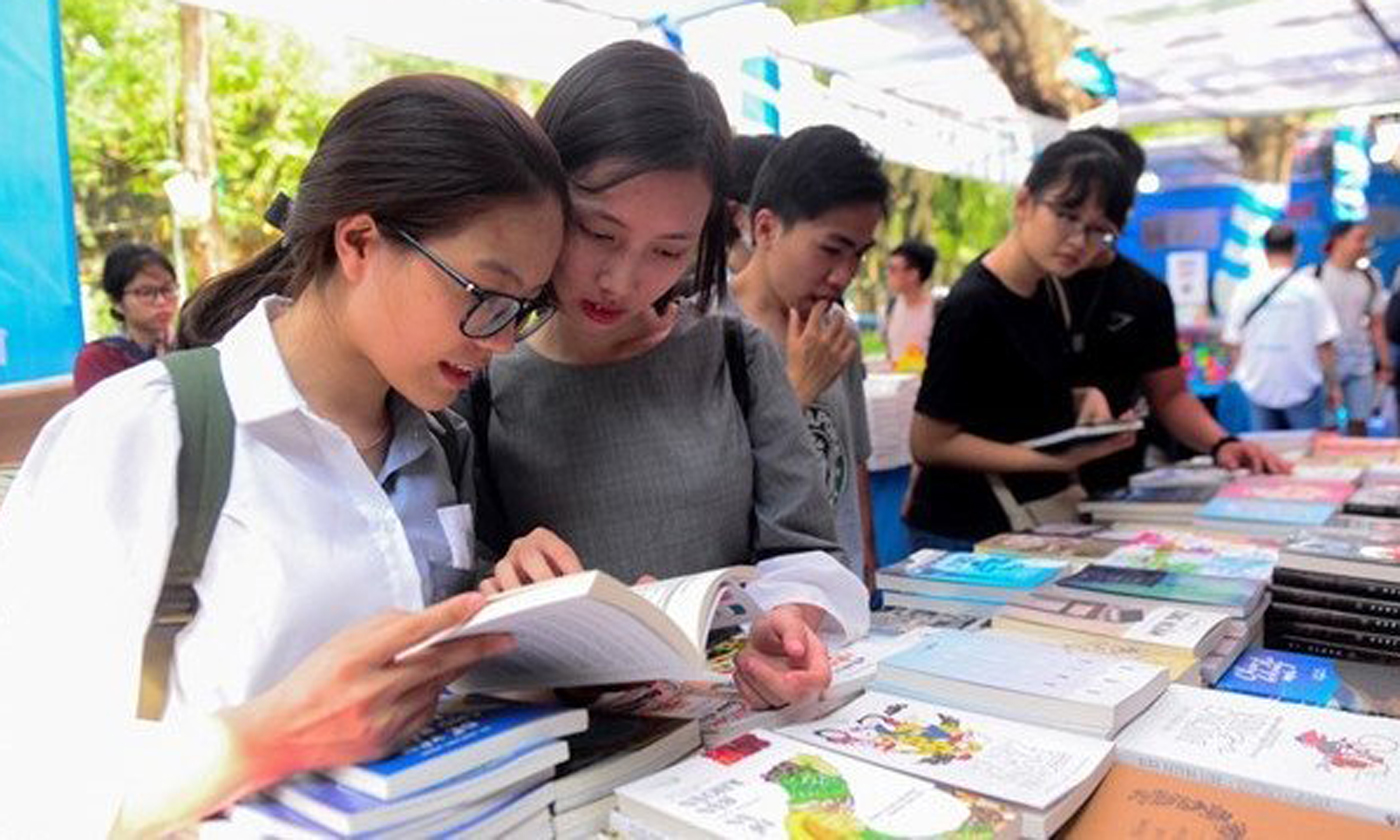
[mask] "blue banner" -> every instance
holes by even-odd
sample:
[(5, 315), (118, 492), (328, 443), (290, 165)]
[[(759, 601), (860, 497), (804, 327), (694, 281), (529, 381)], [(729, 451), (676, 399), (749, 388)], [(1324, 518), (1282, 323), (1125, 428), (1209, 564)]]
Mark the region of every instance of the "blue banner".
[(0, 129), (0, 386), (70, 373), (83, 336), (64, 104), (58, 0), (5, 0), (0, 5)]

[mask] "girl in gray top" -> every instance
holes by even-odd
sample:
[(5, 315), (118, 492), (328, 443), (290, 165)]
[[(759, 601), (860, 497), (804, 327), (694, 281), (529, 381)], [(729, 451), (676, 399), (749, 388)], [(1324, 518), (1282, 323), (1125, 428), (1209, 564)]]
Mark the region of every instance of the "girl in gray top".
[[(552, 282), (559, 314), (473, 386), (471, 408), (480, 448), (479, 522), (504, 523), (506, 533), (480, 535), (498, 546), (541, 525), (559, 534), (587, 565), (629, 580), (642, 573), (669, 577), (737, 563), (758, 562), (761, 578), (748, 589), (764, 609), (735, 672), (739, 691), (755, 707), (777, 706), (814, 697), (830, 682), (830, 670), (821, 630), (853, 639), (868, 628), (867, 591), (841, 563), (833, 522), (804, 432), (803, 421), (776, 350), (756, 329), (703, 313), (724, 288), (726, 220), (722, 188), (729, 143), (727, 120), (713, 87), (668, 50), (628, 41), (604, 48), (581, 60), (557, 82), (537, 115), (569, 172), (575, 217)], [(555, 574), (558, 565), (546, 550), (500, 568), (482, 589), (504, 588)], [(691, 267), (696, 304), (677, 302), (679, 288)]]

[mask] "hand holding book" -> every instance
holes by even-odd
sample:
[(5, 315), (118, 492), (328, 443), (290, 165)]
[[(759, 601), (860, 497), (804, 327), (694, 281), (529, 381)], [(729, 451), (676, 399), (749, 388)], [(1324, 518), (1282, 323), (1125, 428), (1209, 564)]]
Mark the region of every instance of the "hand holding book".
[(818, 608), (795, 604), (788, 604), (775, 607), (755, 620), (748, 644), (737, 658), (734, 679), (741, 696), (750, 707), (758, 709), (781, 707), (814, 699), (830, 685), (832, 676), (829, 658), (824, 644), (813, 628), (819, 625), (822, 617)]

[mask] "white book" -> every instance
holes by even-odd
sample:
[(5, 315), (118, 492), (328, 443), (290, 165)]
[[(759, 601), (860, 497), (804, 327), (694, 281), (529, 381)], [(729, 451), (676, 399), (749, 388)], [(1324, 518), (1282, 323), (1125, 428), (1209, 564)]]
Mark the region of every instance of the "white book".
[(1165, 603), (1149, 609), (1122, 606), (1098, 599), (1093, 592), (1055, 593), (1036, 591), (1013, 599), (993, 617), (992, 627), (1004, 626), (1008, 619), (1023, 622), (1105, 636), (1157, 647), (1171, 651), (1183, 651), (1197, 657), (1205, 656), (1215, 648), (1226, 633), (1226, 618), (1218, 613), (1193, 610), (1178, 604)]
[(1299, 806), (1327, 810), (1400, 828), (1400, 720), (1282, 702), (1247, 695), (1173, 685), (1159, 701), (1121, 734), (1117, 742), (1117, 760), (1151, 770), (1285, 801)]
[(1171, 680), (1167, 669), (1135, 661), (1074, 652), (1012, 636), (942, 630), (932, 632), (920, 645), (881, 661), (874, 688), (918, 699), (1097, 736), (1111, 736), (1152, 702)]
[(785, 727), (780, 733), (947, 786), (999, 800), (1020, 811), (1022, 836), (1041, 838), (1050, 836), (1078, 810), (1108, 769), (1113, 746), (1108, 740), (1061, 732), (995, 717), (872, 691), (819, 721)]
[(1095, 440), (1127, 432), (1135, 432), (1144, 428), (1142, 419), (1123, 420), (1075, 426), (1057, 432), (1018, 442), (1017, 445), (1038, 449), (1049, 448), (1071, 443)]
[(494, 595), (483, 608), (463, 624), (440, 633), (400, 654), (401, 660), (430, 645), (453, 638), (494, 633), (512, 633), (515, 649), (475, 664), (452, 688), (461, 693), (615, 684), (662, 679), (704, 679), (707, 673), (705, 643), (710, 629), (751, 620), (759, 611), (740, 586), (758, 575), (754, 566), (736, 566), (629, 587), (600, 571), (589, 571), (541, 582)]
[(551, 821), (551, 827), (555, 840), (588, 840), (608, 828), (609, 817), (614, 811), (616, 804), (616, 797), (610, 794), (592, 802), (567, 810), (556, 810)]
[(765, 730), (756, 730), (684, 761), (652, 776), (624, 786), (617, 791), (618, 809), (625, 816), (667, 836), (717, 838), (721, 840), (804, 837), (843, 837), (880, 836), (932, 838), (974, 837), (1015, 838), (1018, 820), (1013, 810), (977, 796), (943, 791), (932, 783)]

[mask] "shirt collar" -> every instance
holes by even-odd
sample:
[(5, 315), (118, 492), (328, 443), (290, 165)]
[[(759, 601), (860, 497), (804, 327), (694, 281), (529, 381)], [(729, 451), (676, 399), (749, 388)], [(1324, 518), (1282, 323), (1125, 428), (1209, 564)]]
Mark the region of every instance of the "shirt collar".
[(290, 305), (290, 299), (278, 296), (269, 296), (260, 300), (218, 343), (222, 373), (236, 421), (241, 424), (255, 423), (272, 418), (309, 410), (305, 401), (293, 382), (273, 336), (270, 322)]

